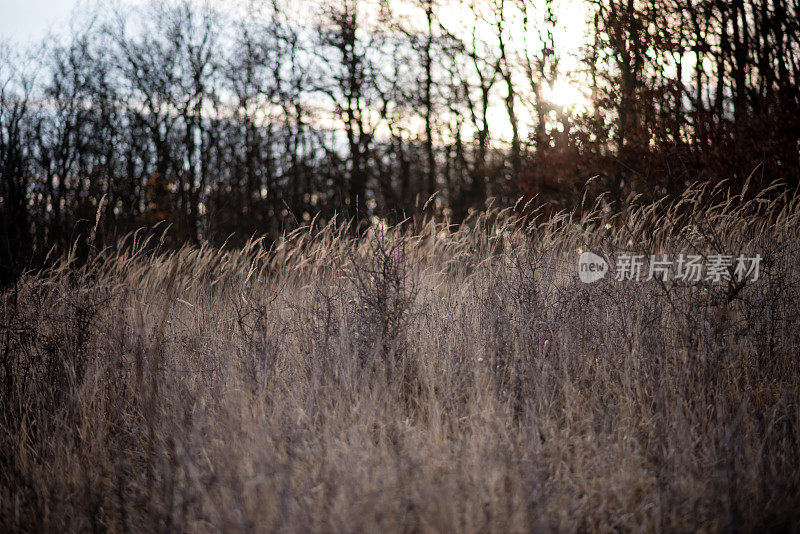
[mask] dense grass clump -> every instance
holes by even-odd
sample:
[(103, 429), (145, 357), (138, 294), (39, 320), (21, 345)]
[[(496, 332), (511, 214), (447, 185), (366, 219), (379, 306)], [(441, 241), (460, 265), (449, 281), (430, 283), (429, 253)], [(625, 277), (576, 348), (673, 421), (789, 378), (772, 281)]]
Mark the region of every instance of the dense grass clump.
[[(27, 276), (2, 294), (0, 305), (0, 530), (9, 531), (486, 531), (575, 530), (714, 531), (800, 528), (800, 224), (800, 205), (788, 196), (762, 195), (745, 202), (700, 188), (671, 203), (637, 208), (615, 217), (596, 210), (525, 225), (506, 212), (485, 212), (458, 229), (431, 222), (373, 231), (354, 238), (341, 225), (298, 231), (267, 251), (255, 241), (240, 251), (189, 247), (171, 253), (136, 238), (80, 267), (68, 258), (52, 270)], [(591, 285), (577, 280), (577, 257), (585, 249), (612, 259), (623, 251), (644, 254), (761, 254), (760, 279), (749, 283), (618, 282), (610, 276)]]

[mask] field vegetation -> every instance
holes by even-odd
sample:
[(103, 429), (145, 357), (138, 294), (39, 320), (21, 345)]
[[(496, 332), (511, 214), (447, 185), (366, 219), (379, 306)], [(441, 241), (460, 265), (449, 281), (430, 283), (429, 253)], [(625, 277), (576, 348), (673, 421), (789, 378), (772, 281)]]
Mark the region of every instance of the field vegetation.
[[(25, 274), (1, 294), (0, 308), (0, 531), (262, 531), (501, 532), (544, 531), (726, 531), (800, 528), (800, 204), (780, 187), (730, 196), (723, 187), (698, 186), (673, 201), (641, 204), (616, 215), (601, 207), (546, 218), (519, 218), (512, 209), (478, 212), (458, 227), (422, 218), (353, 234), (346, 221), (312, 224), (267, 247), (255, 239), (242, 248), (195, 245), (173, 250), (160, 246), (158, 234), (137, 233), (79, 263), (69, 254), (49, 269)], [(588, 249), (612, 261), (619, 253), (761, 255), (760, 279), (743, 283), (619, 282), (611, 275), (591, 285), (578, 281), (577, 256)]]

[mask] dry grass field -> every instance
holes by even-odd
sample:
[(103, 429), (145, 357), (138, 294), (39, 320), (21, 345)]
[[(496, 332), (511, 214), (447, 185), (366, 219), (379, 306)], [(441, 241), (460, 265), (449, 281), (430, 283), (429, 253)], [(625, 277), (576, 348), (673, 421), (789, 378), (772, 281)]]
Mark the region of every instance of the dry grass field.
[[(0, 531), (217, 532), (328, 532), (741, 531), (800, 528), (800, 203), (770, 191), (745, 202), (699, 187), (673, 203), (637, 208), (613, 217), (597, 210), (523, 226), (507, 210), (482, 213), (458, 229), (422, 222), (351, 237), (342, 225), (300, 230), (268, 250), (256, 240), (243, 249), (184, 248), (172, 253), (135, 234), (113, 251), (99, 251), (87, 265), (66, 258), (48, 271), (28, 275), (3, 293), (0, 305)], [(586, 249), (611, 258), (623, 251), (641, 254), (761, 254), (760, 279), (746, 283), (621, 282), (610, 276), (591, 285), (578, 281), (577, 258)]]

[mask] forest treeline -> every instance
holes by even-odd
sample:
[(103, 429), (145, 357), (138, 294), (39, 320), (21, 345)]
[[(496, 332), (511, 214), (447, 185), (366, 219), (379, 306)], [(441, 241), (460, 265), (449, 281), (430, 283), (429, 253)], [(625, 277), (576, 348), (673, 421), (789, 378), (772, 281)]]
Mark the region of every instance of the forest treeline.
[[(459, 222), (493, 198), (510, 205), (521, 197), (550, 211), (576, 205), (591, 178), (591, 193), (608, 192), (608, 203), (622, 203), (634, 193), (653, 200), (682, 190), (696, 180), (784, 181), (795, 187), (800, 173), (800, 4), (797, 0), (588, 0), (586, 26), (564, 28), (555, 0), (487, 0), (475, 3), (440, 0), (274, 0), (253, 3), (245, 10), (225, 10), (194, 2), (155, 2), (134, 9), (101, 7), (74, 23), (69, 39), (53, 39), (30, 51), (3, 45), (0, 54), (0, 268), (4, 282), (62, 252), (91, 233), (94, 246), (102, 246), (137, 228), (170, 225), (169, 236), (175, 242), (240, 240), (257, 233), (276, 240), (285, 229), (338, 216), (366, 222), (378, 216), (391, 222), (423, 213)], [(567, 76), (585, 93), (590, 106), (556, 105), (549, 96)], [(585, 31), (575, 67), (568, 73), (562, 40)]]

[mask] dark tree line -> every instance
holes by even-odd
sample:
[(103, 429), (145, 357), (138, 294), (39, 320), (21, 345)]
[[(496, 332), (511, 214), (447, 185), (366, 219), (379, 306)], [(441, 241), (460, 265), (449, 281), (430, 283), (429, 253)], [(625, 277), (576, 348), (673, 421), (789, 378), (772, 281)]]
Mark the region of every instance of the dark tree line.
[(763, 181), (781, 179), (796, 186), (800, 170), (800, 2), (783, 0), (590, 0), (581, 71), (572, 74), (593, 104), (587, 110), (557, 106), (547, 95), (567, 73), (557, 40), (565, 38), (552, 0), (445, 1), (273, 0), (253, 4), (246, 14), (227, 15), (200, 3), (153, 3), (139, 10), (110, 12), (101, 8), (65, 41), (48, 42), (34, 52), (0, 48), (0, 261), (3, 281), (64, 251), (96, 226), (96, 247), (134, 229), (168, 223), (173, 242), (225, 241), (262, 233), (276, 240), (286, 228), (340, 216), (367, 223), (376, 215), (394, 221), (426, 210), (458, 222), (494, 197), (511, 204), (522, 194), (557, 210), (575, 202), (588, 178), (620, 204), (633, 192), (655, 198), (682, 190), (689, 182), (702, 179), (745, 180), (754, 170)]
[(725, 1), (693, 0), (650, 0), (645, 2), (602, 0), (595, 3), (594, 55), (599, 65), (595, 75), (599, 78), (598, 116), (604, 116), (608, 134), (602, 138), (616, 159), (611, 181), (641, 181), (658, 193), (673, 191), (684, 186), (687, 180), (724, 179), (741, 182), (756, 170), (758, 179), (769, 180), (780, 179), (797, 186), (800, 131), (800, 3), (781, 0)]

